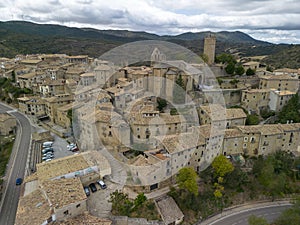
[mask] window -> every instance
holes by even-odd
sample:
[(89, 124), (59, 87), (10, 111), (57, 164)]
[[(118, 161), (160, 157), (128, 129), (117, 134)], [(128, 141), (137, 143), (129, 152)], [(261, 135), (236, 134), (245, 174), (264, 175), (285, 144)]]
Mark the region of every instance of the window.
[(76, 205), (76, 208), (79, 208), (80, 206), (80, 204)]
[(63, 215), (68, 215), (69, 214), (68, 210), (67, 210), (63, 212), (65, 214)]

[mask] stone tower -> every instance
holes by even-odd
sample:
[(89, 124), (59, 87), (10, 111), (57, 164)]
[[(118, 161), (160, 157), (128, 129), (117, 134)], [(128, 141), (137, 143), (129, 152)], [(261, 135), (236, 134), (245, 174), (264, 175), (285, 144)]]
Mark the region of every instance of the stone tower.
[(210, 34), (208, 36), (204, 38), (204, 50), (203, 54), (206, 56), (207, 56), (208, 61), (206, 62), (210, 65), (214, 63), (215, 57), (215, 51), (216, 41), (216, 37), (214, 35)]

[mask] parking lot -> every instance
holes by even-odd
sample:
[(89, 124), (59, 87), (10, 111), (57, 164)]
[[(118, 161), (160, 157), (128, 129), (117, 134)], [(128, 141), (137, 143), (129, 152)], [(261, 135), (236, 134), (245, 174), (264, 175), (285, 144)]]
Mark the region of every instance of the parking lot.
[(53, 146), (55, 159), (60, 158), (67, 156), (72, 155), (75, 153), (71, 151), (69, 151), (67, 149), (68, 142), (64, 139), (56, 135), (52, 135), (54, 136), (54, 141)]
[[(67, 149), (67, 145), (69, 144), (66, 140), (56, 135), (52, 135), (54, 139), (53, 142), (52, 149), (53, 147), (53, 155), (54, 155), (53, 159), (56, 159), (64, 157), (75, 154), (74, 152), (70, 151)], [(41, 151), (41, 153), (39, 154), (41, 158), (43, 157), (43, 153), (42, 151), (43, 147), (42, 146), (42, 142), (38, 151)]]
[(111, 215), (110, 211), (111, 211), (112, 204), (109, 201), (110, 197), (110, 193), (115, 192), (113, 191), (122, 189), (122, 186), (111, 182), (107, 180), (105, 180), (107, 187), (106, 189), (101, 189), (98, 183), (96, 184), (97, 190), (97, 191), (92, 193), (90, 189), (90, 196), (88, 196), (87, 204), (89, 212), (93, 215), (99, 217), (106, 218)]

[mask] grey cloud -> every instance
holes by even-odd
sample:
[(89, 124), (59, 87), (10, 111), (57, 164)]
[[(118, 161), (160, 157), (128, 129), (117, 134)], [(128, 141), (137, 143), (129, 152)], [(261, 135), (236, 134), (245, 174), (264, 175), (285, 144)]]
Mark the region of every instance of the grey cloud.
[[(110, 3), (103, 0), (51, 0), (40, 3), (34, 3), (28, 0), (16, 0), (11, 4), (4, 0), (0, 4), (0, 15), (7, 16), (3, 20), (11, 19), (8, 12), (12, 12), (19, 18), (42, 23), (55, 22), (63, 24), (71, 23), (86, 27), (123, 29), (138, 30), (143, 30), (160, 34), (173, 34), (181, 32), (207, 30), (248, 30), (254, 32), (256, 30), (284, 30), (290, 32), (294, 32), (294, 30), (300, 30), (300, 18), (299, 1), (279, 0), (258, 0), (254, 1), (236, 0), (223, 0), (208, 1), (188, 0), (190, 1), (179, 0), (175, 2), (170, 0), (161, 1), (157, 0), (152, 0), (151, 4), (145, 0), (132, 0), (127, 2), (119, 0)], [(269, 32), (265, 33), (283, 39), (283, 35)], [(8, 4), (10, 8), (5, 8)], [(258, 31), (255, 35), (259, 35)]]

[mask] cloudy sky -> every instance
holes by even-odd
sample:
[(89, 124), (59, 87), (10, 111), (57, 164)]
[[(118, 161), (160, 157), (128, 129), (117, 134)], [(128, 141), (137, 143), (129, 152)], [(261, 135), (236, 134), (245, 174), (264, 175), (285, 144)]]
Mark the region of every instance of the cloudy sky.
[(50, 23), (76, 27), (91, 27), (99, 29), (123, 29), (152, 32), (158, 34), (177, 34), (190, 31), (192, 32), (212, 30), (213, 31), (233, 31), (238, 30), (246, 33), (257, 39), (268, 41), (274, 43), (289, 43), (300, 44), (300, 0), (213, 0), (209, 1), (199, 0), (45, 0), (41, 1), (25, 0), (2, 0), (0, 3), (0, 21), (15, 20), (25, 20), (40, 23)]

